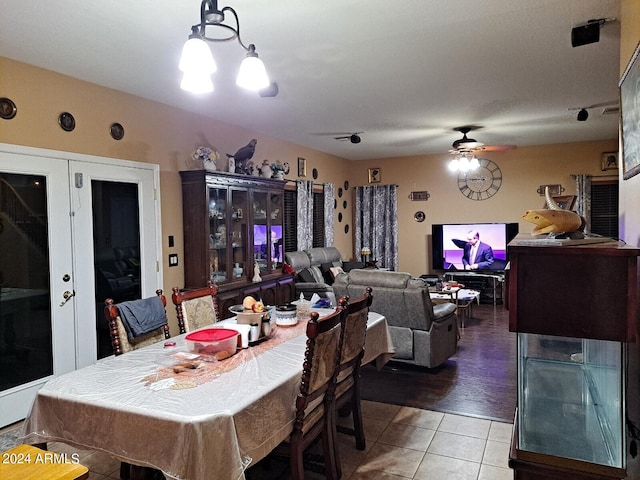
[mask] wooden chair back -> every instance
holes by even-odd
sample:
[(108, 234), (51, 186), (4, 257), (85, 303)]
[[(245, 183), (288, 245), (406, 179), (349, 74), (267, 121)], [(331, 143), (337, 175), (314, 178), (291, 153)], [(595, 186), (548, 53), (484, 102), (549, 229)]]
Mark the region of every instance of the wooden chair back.
[(187, 291), (180, 291), (179, 287), (173, 287), (172, 301), (175, 306), (177, 315), (179, 330), (180, 333), (187, 333), (212, 324), (220, 320), (219, 307), (217, 293), (217, 286), (213, 284), (209, 281), (206, 287), (196, 289)]
[[(160, 327), (146, 334), (139, 336), (134, 341), (130, 341), (127, 336), (126, 330), (122, 321), (118, 307), (110, 297), (105, 300), (105, 306), (104, 311), (105, 317), (109, 324), (110, 335), (111, 337), (114, 355), (119, 355), (138, 348), (170, 338), (168, 323), (165, 312), (165, 323)], [(166, 299), (161, 288), (155, 292), (160, 298), (164, 307), (166, 308)]]
[(312, 312), (306, 330), (307, 339), (300, 390), (296, 400), (296, 415), (290, 440), (290, 454), (291, 474), (293, 480), (304, 480), (303, 455), (304, 450), (320, 436), (322, 440), (325, 474), (328, 479), (337, 479), (339, 459), (337, 455), (334, 392), (342, 345), (344, 320), (346, 311), (339, 305), (333, 313), (320, 319), (317, 312)]

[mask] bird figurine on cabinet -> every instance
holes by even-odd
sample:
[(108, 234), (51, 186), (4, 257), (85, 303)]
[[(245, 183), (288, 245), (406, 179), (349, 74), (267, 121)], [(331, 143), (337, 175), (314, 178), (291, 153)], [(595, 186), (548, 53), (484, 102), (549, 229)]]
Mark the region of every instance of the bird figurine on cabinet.
[(251, 175), (253, 168), (252, 166), (248, 165), (249, 161), (253, 156), (255, 152), (255, 147), (257, 143), (257, 139), (252, 139), (248, 144), (240, 148), (234, 155), (226, 154), (228, 158), (229, 157), (233, 157), (235, 161), (235, 172), (248, 175)]
[(584, 238), (583, 230), (585, 225), (583, 218), (575, 212), (567, 210), (561, 208), (549, 193), (549, 188), (545, 187), (545, 196), (548, 209), (534, 210), (527, 210), (521, 218), (535, 225), (532, 235), (549, 234), (550, 237), (557, 238), (572, 238), (570, 239)]

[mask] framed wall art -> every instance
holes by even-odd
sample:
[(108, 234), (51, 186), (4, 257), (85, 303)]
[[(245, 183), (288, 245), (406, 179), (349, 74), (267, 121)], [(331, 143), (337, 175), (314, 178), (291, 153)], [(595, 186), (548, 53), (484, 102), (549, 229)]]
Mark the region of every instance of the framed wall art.
[(306, 159), (299, 157), (298, 158), (298, 176), (301, 177), (306, 177)]
[(368, 171), (368, 179), (369, 183), (379, 183), (381, 180), (381, 172), (380, 168), (369, 168)]
[(604, 171), (614, 170), (618, 170), (618, 152), (606, 152), (602, 154), (601, 161), (601, 170)]
[(635, 50), (633, 55), (622, 76), (619, 84), (620, 94), (622, 142), (622, 153), (623, 179), (626, 180), (640, 173), (640, 60), (638, 60), (640, 48), (640, 42)]

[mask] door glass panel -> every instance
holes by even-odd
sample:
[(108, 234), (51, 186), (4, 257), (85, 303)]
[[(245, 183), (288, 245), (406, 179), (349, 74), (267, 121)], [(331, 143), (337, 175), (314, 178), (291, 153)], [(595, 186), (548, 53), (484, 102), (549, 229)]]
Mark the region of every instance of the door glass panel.
[(231, 251), (234, 268), (232, 272), (233, 277), (238, 279), (244, 277), (250, 267), (248, 254), (247, 256), (249, 239), (247, 228), (247, 218), (248, 194), (246, 190), (239, 190), (231, 189), (231, 216), (232, 222), (230, 222), (231, 230)]
[(269, 249), (270, 237), (270, 233), (267, 227), (267, 192), (254, 192), (253, 201), (253, 217), (254, 221), (253, 244), (254, 261), (259, 265), (260, 269), (263, 273), (267, 271), (270, 248)]
[(3, 173), (0, 176), (0, 240), (5, 247), (0, 248), (0, 356), (2, 368), (0, 368), (0, 392), (5, 390), (53, 374), (53, 357), (50, 300), (50, 279), (48, 242), (47, 185), (45, 176)]
[(127, 183), (92, 180), (93, 227), (97, 334), (98, 358), (103, 358), (113, 353), (108, 325), (103, 313), (106, 298), (112, 298), (116, 304), (124, 301), (142, 298), (141, 291), (139, 206), (138, 201), (138, 186), (134, 183)]
[(209, 227), (210, 231), (209, 246), (210, 276), (211, 281), (215, 283), (224, 282), (226, 279), (227, 263), (226, 256), (227, 240), (226, 213), (226, 200), (227, 190), (223, 188), (209, 188)]
[(283, 214), (282, 210), (283, 200), (283, 193), (272, 193), (270, 196), (270, 225), (271, 233), (270, 237), (272, 242), (272, 250), (273, 254), (272, 259), (271, 270), (273, 271), (282, 267), (284, 255), (283, 234)]

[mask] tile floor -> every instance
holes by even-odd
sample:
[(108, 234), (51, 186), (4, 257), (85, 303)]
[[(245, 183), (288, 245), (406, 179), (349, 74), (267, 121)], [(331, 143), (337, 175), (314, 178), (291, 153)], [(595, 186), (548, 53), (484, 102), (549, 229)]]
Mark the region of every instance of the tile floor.
[[(472, 480), (511, 480), (514, 474), (507, 464), (512, 425), (494, 421), (375, 402), (363, 401), (363, 413), (367, 443), (366, 451), (356, 451), (354, 438), (339, 434), (341, 462), (344, 480), (392, 480), (423, 479)], [(79, 451), (61, 443), (51, 443), (48, 449), (60, 453), (80, 453), (80, 462), (90, 468), (90, 480), (119, 480), (119, 462), (102, 452)], [(349, 424), (350, 418), (344, 418), (339, 421)]]

